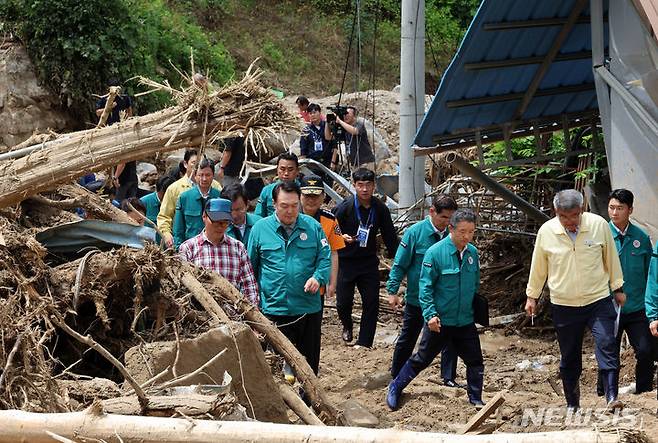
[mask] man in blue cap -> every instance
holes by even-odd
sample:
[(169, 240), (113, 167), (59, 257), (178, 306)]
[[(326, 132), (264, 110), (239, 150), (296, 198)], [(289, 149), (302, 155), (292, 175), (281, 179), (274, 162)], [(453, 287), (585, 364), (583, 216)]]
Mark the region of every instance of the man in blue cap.
[(179, 253), (182, 259), (204, 268), (209, 269), (220, 274), (244, 294), (251, 303), (258, 306), (259, 300), (258, 287), (250, 261), (245, 248), (241, 242), (230, 237), (225, 233), (232, 219), (231, 212), (231, 200), (212, 198), (206, 203), (202, 217), (205, 228), (200, 234), (182, 243), (179, 249)]
[(260, 289), (261, 310), (289, 339), (306, 359), (313, 371), (317, 374), (319, 367), (321, 336), (322, 310), (320, 288), (329, 284), (331, 265), (331, 253), (329, 244), (320, 224), (310, 216), (299, 213), (301, 191), (299, 186), (291, 181), (284, 181), (274, 188), (273, 195), (275, 213), (259, 221), (253, 226), (248, 245), (248, 251)]

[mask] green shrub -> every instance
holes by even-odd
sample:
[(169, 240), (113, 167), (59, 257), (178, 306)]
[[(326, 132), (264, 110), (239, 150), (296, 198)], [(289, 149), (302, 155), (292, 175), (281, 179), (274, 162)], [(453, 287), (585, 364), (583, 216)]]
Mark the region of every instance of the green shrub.
[[(138, 75), (161, 81), (167, 80), (176, 87), (181, 79), (169, 62), (184, 71), (189, 71), (190, 47), (194, 52), (196, 70), (207, 71), (216, 82), (223, 83), (233, 75), (233, 64), (230, 56), (221, 43), (210, 41), (199, 26), (186, 17), (173, 11), (161, 0), (120, 0), (114, 1), (90, 0), (5, 0), (0, 8), (0, 21), (4, 23), (3, 28), (15, 30), (25, 44), (42, 82), (60, 97), (62, 103), (82, 120), (90, 119), (94, 101), (92, 94), (104, 94), (107, 80), (113, 77), (123, 81), (129, 94), (137, 89), (136, 81), (125, 82)], [(139, 107), (140, 112), (151, 112), (168, 104), (169, 96), (156, 94), (140, 98)]]

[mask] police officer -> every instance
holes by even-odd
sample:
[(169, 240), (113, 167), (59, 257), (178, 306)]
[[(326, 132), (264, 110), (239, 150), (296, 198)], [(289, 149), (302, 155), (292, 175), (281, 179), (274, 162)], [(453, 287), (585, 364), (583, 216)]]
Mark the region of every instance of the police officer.
[[(419, 282), (423, 258), (428, 248), (449, 235), (448, 227), (451, 216), (457, 208), (455, 200), (447, 194), (435, 195), (429, 210), (429, 216), (406, 230), (398, 248), (386, 287), (389, 295), (389, 304), (396, 309), (400, 308), (402, 298), (397, 295), (402, 279), (407, 276), (407, 289), (405, 298), (403, 325), (394, 350), (391, 368), (391, 377), (396, 377), (400, 369), (412, 354), (414, 348), (424, 323), (422, 312), (418, 299)], [(445, 385), (451, 387), (458, 387), (455, 382), (457, 359), (454, 349), (449, 345), (441, 354), (441, 375)]]
[(419, 299), (423, 317), (426, 321), (418, 351), (403, 365), (398, 374), (389, 385), (386, 401), (391, 410), (396, 410), (403, 390), (419, 373), (430, 365), (434, 359), (448, 344), (452, 344), (467, 368), (467, 389), (469, 402), (479, 408), (483, 406), (482, 397), (484, 370), (483, 360), (478, 333), (474, 321), (473, 300), (480, 283), (480, 269), (477, 249), (470, 243), (474, 235), (476, 224), (475, 214), (470, 209), (458, 209), (451, 217), (449, 225), (450, 236), (429, 247), (424, 257), (419, 284)]
[(320, 288), (328, 284), (331, 266), (331, 256), (328, 242), (319, 223), (311, 217), (299, 213), (301, 191), (297, 184), (290, 181), (279, 183), (274, 189), (273, 194), (275, 213), (255, 223), (248, 244), (248, 251), (259, 287), (261, 311), (279, 327), (305, 358), (314, 372), (318, 374), (320, 353), (322, 312)]
[(251, 231), (255, 223), (262, 218), (258, 215), (247, 212), (248, 208), (248, 199), (244, 188), (240, 183), (236, 183), (224, 188), (221, 193), (221, 197), (232, 202), (231, 210), (232, 218), (232, 222), (226, 232), (227, 235), (240, 241), (247, 246)]
[(263, 188), (260, 195), (254, 213), (262, 217), (266, 217), (272, 215), (274, 212), (273, 191), (276, 186), (283, 181), (297, 181), (299, 170), (298, 157), (293, 153), (289, 152), (285, 152), (280, 154), (277, 160), (277, 180)]
[(391, 257), (396, 253), (398, 238), (388, 209), (382, 201), (373, 196), (375, 185), (375, 174), (370, 170), (361, 167), (352, 174), (356, 195), (347, 198), (337, 206), (334, 211), (347, 246), (339, 251), (339, 269), (336, 296), (337, 312), (343, 326), (342, 338), (346, 343), (353, 340), (352, 313), (355, 285), (358, 289), (362, 300), (362, 315), (359, 333), (356, 345), (369, 348), (373, 345), (379, 308), (379, 277), (376, 233), (381, 232), (382, 238)]
[[(627, 298), (621, 312), (617, 335), (617, 346), (619, 351), (623, 330), (627, 333), (629, 340), (635, 352), (636, 362), (635, 374), (636, 380), (636, 394), (652, 391), (653, 387), (653, 381), (654, 367), (651, 335), (649, 329), (649, 325), (645, 312), (645, 294), (652, 249), (650, 238), (642, 229), (629, 221), (633, 210), (634, 195), (631, 191), (624, 189), (616, 189), (609, 195), (608, 212), (610, 219), (609, 224), (619, 256), (624, 278), (623, 288)], [(598, 371), (597, 392), (601, 397), (604, 393), (602, 371)]]

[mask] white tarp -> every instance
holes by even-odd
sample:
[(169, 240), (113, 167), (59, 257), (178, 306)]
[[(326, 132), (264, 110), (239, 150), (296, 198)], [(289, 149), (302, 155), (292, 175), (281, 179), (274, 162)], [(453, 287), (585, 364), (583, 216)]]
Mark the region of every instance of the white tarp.
[[(608, 154), (608, 160), (613, 188), (627, 188), (635, 194), (636, 198), (633, 219), (648, 231), (655, 243), (658, 239), (658, 133), (653, 132), (613, 89), (610, 93), (611, 107), (610, 148)], [(630, 92), (654, 119), (658, 120), (658, 104), (652, 98), (658, 97), (658, 83), (652, 79), (658, 78), (658, 48), (655, 41), (650, 35), (645, 23), (640, 18), (632, 0), (611, 0), (609, 9), (610, 51), (610, 71)]]

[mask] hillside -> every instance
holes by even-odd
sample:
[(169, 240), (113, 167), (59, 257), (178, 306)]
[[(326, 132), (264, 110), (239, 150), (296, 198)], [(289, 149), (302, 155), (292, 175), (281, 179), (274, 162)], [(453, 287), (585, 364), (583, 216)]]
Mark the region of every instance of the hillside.
[[(390, 89), (399, 83), (399, 40), (400, 2), (385, 0), (340, 1), (336, 0), (284, 1), (262, 0), (119, 0), (110, 4), (101, 0), (88, 0), (83, 3), (73, 0), (46, 1), (9, 0), (0, 3), (0, 33), (16, 36), (25, 44), (39, 79), (81, 123), (92, 120), (93, 94), (102, 94), (109, 79), (117, 78), (123, 82), (127, 92), (133, 94), (145, 91), (133, 78), (140, 75), (177, 85), (183, 80), (176, 68), (190, 72), (190, 54), (194, 55), (195, 69), (209, 74), (219, 84), (234, 76), (239, 76), (256, 58), (266, 71), (266, 82), (287, 94), (330, 95), (339, 92), (346, 65), (344, 92), (371, 89)], [(427, 90), (433, 92), (440, 74), (447, 64), (479, 2), (475, 0), (427, 0)], [(141, 114), (159, 109), (168, 103), (164, 94), (138, 97), (137, 108)]]

